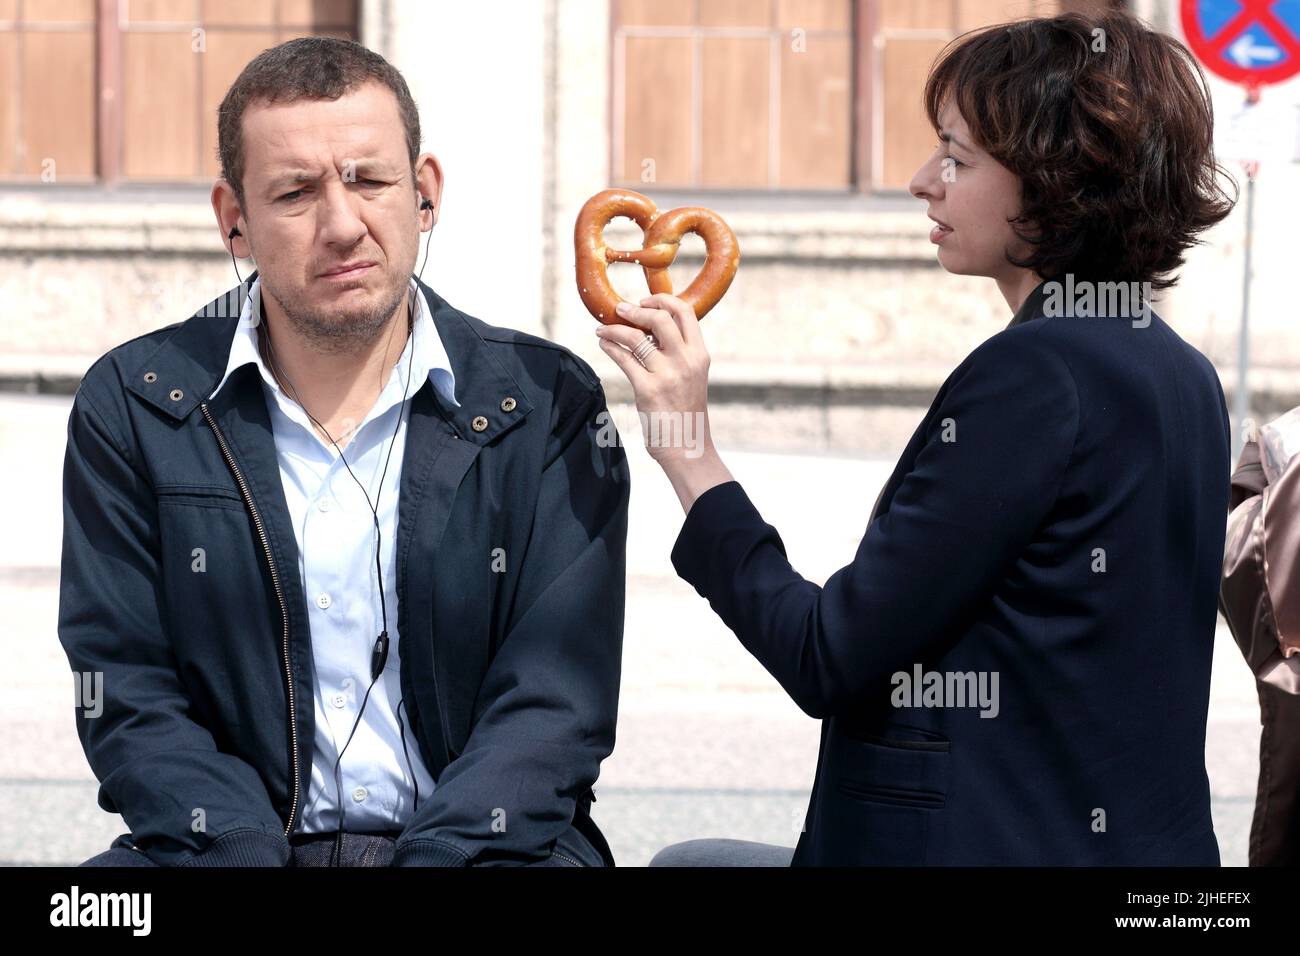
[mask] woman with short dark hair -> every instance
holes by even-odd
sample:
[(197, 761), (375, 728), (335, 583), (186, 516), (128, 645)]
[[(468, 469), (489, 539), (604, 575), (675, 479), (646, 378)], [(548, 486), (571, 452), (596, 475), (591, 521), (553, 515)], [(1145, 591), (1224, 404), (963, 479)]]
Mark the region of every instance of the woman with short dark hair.
[[(1151, 290), (1167, 288), (1195, 237), (1231, 211), (1211, 149), (1212, 112), (1203, 77), (1185, 47), (1118, 11), (1094, 18), (1070, 15), (1002, 24), (959, 37), (943, 51), (928, 79), (924, 99), (940, 143), (910, 184), (936, 224), (931, 235), (944, 270), (994, 279), (1014, 318), (963, 361), (944, 383), (882, 492), (855, 557), (820, 588), (794, 572), (781, 543), (706, 438), (703, 455), (664, 445), (651, 448), (688, 514), (671, 554), (674, 566), (807, 713), (824, 721), (816, 779), (793, 864), (1219, 865), (1203, 751), (1228, 487), (1229, 427), (1223, 393), (1213, 366), (1150, 309)], [(657, 295), (619, 309), (628, 326), (601, 326), (602, 347), (629, 377), (642, 414), (707, 414), (708, 353), (692, 309), (674, 296)], [(789, 849), (738, 841), (703, 840), (668, 847), (653, 864), (791, 863)], [(639, 363), (630, 352), (647, 336), (658, 346)]]

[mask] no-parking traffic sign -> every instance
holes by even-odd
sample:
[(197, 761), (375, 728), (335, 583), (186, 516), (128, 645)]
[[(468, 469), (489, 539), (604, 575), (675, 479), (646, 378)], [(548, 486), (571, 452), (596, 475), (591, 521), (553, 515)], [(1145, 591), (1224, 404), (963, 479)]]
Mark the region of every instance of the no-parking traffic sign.
[(1300, 0), (1181, 0), (1181, 18), (1183, 33), (1191, 50), (1208, 69), (1225, 79), (1255, 88), (1284, 81), (1300, 72)]

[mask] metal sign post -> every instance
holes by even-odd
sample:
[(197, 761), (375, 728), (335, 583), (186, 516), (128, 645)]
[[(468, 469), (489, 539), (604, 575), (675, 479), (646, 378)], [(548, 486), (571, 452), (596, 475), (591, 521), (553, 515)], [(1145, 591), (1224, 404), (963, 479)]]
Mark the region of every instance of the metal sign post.
[(1249, 339), (1248, 326), (1252, 272), (1252, 248), (1255, 183), (1259, 165), (1258, 161), (1251, 160), (1242, 162), (1247, 178), (1246, 195), (1246, 219), (1244, 245), (1244, 260), (1242, 290), (1242, 303), (1239, 338), (1238, 363), (1233, 418), (1236, 424), (1233, 440), (1233, 458), (1238, 457), (1246, 440), (1243, 424), (1249, 416), (1250, 398), (1248, 377), (1249, 363)]
[[(1300, 4), (1278, 4), (1271, 0), (1182, 0), (1180, 9), (1181, 27), (1190, 49), (1207, 69), (1226, 80), (1244, 85), (1247, 96), (1243, 108), (1232, 117), (1226, 129), (1216, 132), (1215, 147), (1220, 159), (1239, 159), (1247, 176), (1242, 301), (1236, 383), (1233, 405), (1233, 455), (1234, 461), (1248, 437), (1244, 433), (1250, 410), (1249, 369), (1249, 323), (1255, 190), (1261, 158), (1282, 159), (1288, 151), (1280, 139), (1286, 135), (1287, 112), (1260, 106), (1261, 87), (1285, 81), (1300, 72)], [(1298, 154), (1286, 158), (1300, 159)]]

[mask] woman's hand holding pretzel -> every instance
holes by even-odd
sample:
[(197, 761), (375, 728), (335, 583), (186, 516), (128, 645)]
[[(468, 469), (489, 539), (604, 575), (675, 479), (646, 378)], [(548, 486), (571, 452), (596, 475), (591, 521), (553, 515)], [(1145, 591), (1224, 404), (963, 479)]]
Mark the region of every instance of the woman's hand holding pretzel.
[[(674, 295), (661, 293), (642, 299), (638, 308), (625, 302), (618, 305), (619, 324), (599, 325), (596, 330), (602, 350), (622, 369), (632, 386), (649, 455), (664, 468), (686, 512), (698, 496), (715, 485), (734, 479), (713, 446), (708, 416), (707, 391), (710, 360), (693, 307)], [(633, 355), (649, 333), (657, 346), (643, 355), (641, 362)]]

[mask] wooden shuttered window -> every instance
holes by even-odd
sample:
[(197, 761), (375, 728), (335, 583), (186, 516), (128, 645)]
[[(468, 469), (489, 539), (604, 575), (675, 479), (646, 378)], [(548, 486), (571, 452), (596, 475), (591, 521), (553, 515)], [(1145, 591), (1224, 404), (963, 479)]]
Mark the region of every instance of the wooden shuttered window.
[(59, 181), (209, 182), (220, 173), (216, 153), (216, 109), (229, 86), (248, 61), (268, 47), (305, 34), (356, 38), (357, 0), (0, 0), (0, 75), (9, 94), (0, 98), (0, 179)]
[(708, 188), (844, 188), (850, 177), (851, 1), (842, 0), (615, 0), (612, 62), (614, 66), (614, 181), (630, 184)]
[(934, 136), (920, 102), (930, 63), (949, 40), (969, 29), (1018, 18), (1105, 7), (1109, 0), (612, 0), (611, 111), (612, 138), (611, 180), (620, 185), (686, 189), (866, 191), (903, 189), (934, 146)]
[(96, 0), (0, 0), (0, 177), (52, 181), (61, 179), (84, 180), (93, 178), (96, 164)]

